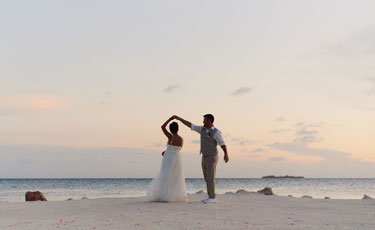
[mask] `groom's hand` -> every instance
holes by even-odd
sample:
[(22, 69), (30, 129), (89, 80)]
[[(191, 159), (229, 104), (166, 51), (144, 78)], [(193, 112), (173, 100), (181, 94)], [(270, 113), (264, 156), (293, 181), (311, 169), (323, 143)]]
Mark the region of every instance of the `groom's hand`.
[(227, 163), (229, 161), (229, 157), (227, 153), (226, 155), (225, 153), (224, 158), (225, 163)]
[(229, 160), (228, 152), (226, 146), (227, 145), (222, 145), (221, 148), (223, 149), (224, 153), (224, 160), (226, 164)]

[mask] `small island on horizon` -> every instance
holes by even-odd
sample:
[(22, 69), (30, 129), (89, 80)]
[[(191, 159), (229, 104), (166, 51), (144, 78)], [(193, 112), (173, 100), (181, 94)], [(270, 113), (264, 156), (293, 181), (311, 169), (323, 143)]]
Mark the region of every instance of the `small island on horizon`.
[(282, 176), (278, 176), (271, 175), (267, 176), (263, 176), (262, 178), (306, 178), (302, 176), (288, 176), (290, 175)]

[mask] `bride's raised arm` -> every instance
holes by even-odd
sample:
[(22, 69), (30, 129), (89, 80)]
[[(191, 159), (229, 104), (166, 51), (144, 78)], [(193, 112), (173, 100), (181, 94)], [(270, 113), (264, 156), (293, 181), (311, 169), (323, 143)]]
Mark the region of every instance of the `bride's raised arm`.
[(168, 123), (174, 119), (174, 116), (173, 116), (169, 118), (161, 127), (162, 130), (165, 135), (166, 135), (168, 139), (169, 141), (172, 137), (172, 134), (171, 133), (167, 131), (166, 127)]

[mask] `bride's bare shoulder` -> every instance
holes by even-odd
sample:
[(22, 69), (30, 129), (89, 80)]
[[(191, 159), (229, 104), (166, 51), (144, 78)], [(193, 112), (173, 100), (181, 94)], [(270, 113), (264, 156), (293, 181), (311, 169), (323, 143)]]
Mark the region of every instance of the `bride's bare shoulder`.
[(177, 146), (182, 146), (183, 144), (183, 138), (180, 136), (176, 136), (176, 137), (173, 141), (174, 143), (173, 144)]

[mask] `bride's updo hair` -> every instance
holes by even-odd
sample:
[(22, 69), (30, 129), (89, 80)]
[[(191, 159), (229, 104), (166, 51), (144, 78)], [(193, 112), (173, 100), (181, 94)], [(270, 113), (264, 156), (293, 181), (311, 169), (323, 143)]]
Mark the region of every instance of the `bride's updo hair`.
[(169, 126), (169, 128), (172, 134), (176, 134), (178, 131), (179, 127), (177, 123), (176, 122), (172, 122)]

